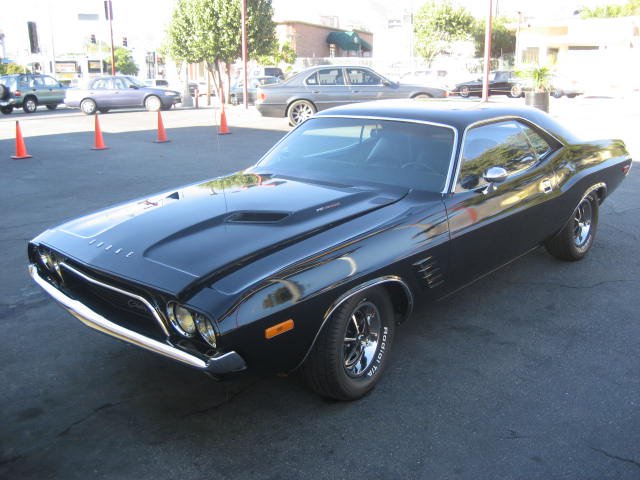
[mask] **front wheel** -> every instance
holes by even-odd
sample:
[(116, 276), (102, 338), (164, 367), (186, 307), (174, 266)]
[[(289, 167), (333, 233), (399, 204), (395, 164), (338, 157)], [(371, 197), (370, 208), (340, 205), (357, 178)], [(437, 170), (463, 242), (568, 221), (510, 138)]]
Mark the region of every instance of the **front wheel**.
[(288, 111), (289, 122), (291, 126), (296, 126), (304, 121), (316, 113), (316, 110), (314, 106), (311, 102), (304, 100), (299, 100), (292, 103)]
[(430, 99), (433, 98), (431, 95), (425, 93), (422, 93), (418, 94), (413, 97), (411, 97), (415, 100), (425, 101)]
[(158, 111), (162, 107), (162, 103), (159, 97), (158, 97), (154, 95), (150, 95), (152, 96), (147, 97), (144, 102), (146, 110), (149, 111)]
[(354, 295), (339, 306), (327, 321), (302, 368), (302, 372), (312, 389), (323, 396), (339, 400), (355, 400), (367, 394), (378, 382), (388, 361), (395, 328), (393, 308), (388, 295), (382, 287), (376, 287)]
[(470, 88), (467, 86), (462, 86), (459, 91), (461, 97), (466, 98), (468, 98), (470, 95)]
[(32, 96), (28, 96), (24, 99), (23, 104), (23, 109), (25, 113), (34, 113), (37, 109), (38, 103), (36, 98)]
[(572, 217), (558, 234), (545, 242), (545, 247), (550, 254), (559, 259), (567, 261), (574, 261), (581, 260), (588, 252), (592, 246), (596, 232), (598, 220), (599, 207), (599, 203), (595, 193), (592, 193), (583, 198), (574, 211)]

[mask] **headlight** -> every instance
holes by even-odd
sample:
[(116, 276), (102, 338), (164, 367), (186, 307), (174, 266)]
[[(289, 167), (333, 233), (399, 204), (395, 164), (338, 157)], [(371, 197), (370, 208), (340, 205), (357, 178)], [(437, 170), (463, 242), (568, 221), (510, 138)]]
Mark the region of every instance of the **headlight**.
[(166, 96), (178, 96), (179, 94), (178, 92), (170, 91), (165, 91), (164, 94)]
[(52, 253), (46, 250), (40, 249), (39, 254), (41, 264), (44, 266), (49, 273), (56, 273), (61, 279), (61, 272), (60, 268), (59, 259)]
[(186, 337), (192, 337), (196, 330), (194, 319), (194, 315), (187, 309), (176, 303), (170, 303), (167, 307), (167, 312), (171, 323), (178, 333)]
[(215, 331), (210, 321), (203, 316), (196, 313), (195, 320), (197, 329), (202, 338), (208, 343), (211, 347), (216, 348), (216, 336)]

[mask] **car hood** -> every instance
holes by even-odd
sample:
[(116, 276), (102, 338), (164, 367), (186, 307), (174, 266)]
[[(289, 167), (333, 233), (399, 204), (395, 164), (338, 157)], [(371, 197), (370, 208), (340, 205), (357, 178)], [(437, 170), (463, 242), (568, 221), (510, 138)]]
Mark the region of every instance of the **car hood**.
[(34, 239), (87, 266), (165, 291), (176, 294), (193, 284), (220, 277), (286, 247), (403, 198), (408, 191), (398, 188), (336, 185), (267, 175), (238, 173), (121, 205), (66, 223)]

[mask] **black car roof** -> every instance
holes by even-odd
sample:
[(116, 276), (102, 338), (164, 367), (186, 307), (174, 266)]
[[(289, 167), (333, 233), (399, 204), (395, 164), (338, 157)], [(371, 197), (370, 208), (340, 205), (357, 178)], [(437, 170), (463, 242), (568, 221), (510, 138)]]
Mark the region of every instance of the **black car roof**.
[(500, 103), (472, 101), (437, 100), (419, 101), (408, 99), (401, 100), (384, 100), (349, 104), (321, 111), (316, 116), (338, 115), (343, 116), (360, 116), (419, 121), (438, 123), (452, 126), (461, 132), (467, 127), (475, 123), (499, 118), (510, 117), (522, 118), (540, 127), (553, 135), (564, 143), (573, 143), (578, 139), (551, 117), (538, 109), (530, 107)]

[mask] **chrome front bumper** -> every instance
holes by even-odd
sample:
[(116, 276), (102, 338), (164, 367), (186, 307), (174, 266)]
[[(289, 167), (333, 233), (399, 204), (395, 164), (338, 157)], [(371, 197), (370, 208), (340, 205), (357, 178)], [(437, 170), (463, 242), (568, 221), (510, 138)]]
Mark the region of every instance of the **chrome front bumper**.
[(29, 264), (29, 272), (34, 281), (66, 309), (71, 314), (87, 326), (106, 334), (137, 346), (151, 351), (214, 375), (238, 372), (246, 369), (246, 364), (242, 357), (234, 351), (228, 352), (222, 355), (205, 360), (178, 349), (172, 346), (152, 339), (114, 323), (108, 320), (82, 303), (67, 296), (40, 276), (37, 267)]

